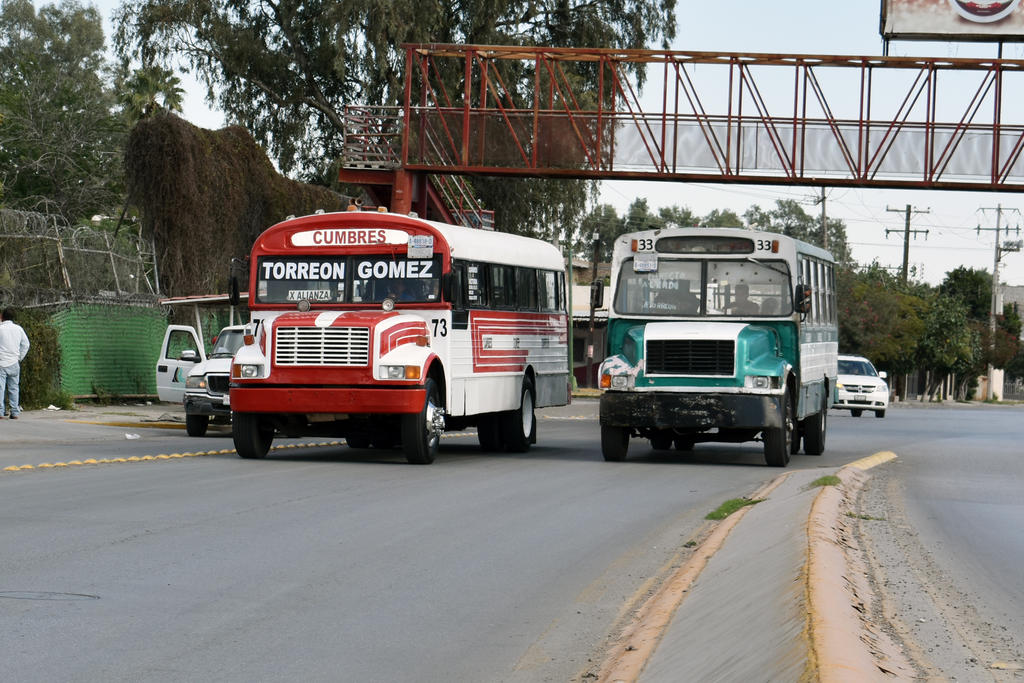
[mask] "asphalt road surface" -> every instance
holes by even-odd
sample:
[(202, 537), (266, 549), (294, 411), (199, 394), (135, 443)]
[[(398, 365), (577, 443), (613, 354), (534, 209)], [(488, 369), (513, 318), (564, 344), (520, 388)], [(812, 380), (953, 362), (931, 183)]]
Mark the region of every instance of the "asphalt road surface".
[[(537, 445), (529, 454), (481, 454), (474, 434), (448, 435), (435, 465), (408, 466), (399, 451), (353, 450), (344, 446), (281, 449), (262, 462), (225, 455), (0, 474), (0, 634), (5, 679), (22, 681), (171, 680), (570, 681), (598, 659), (624, 613), (648, 590), (678, 548), (707, 528), (703, 516), (726, 499), (749, 494), (780, 472), (764, 466), (760, 444), (698, 446), (694, 453), (653, 453), (645, 442), (634, 440), (626, 463), (605, 463), (600, 454), (595, 402), (579, 401), (568, 407), (542, 412)], [(985, 439), (1019, 425), (1020, 411), (977, 410), (961, 421), (938, 410), (896, 408), (883, 420), (832, 412), (827, 453), (821, 457), (794, 456), (790, 468), (834, 468), (879, 450), (893, 450), (908, 462), (941, 451), (943, 430), (951, 428), (950, 445), (961, 451), (976, 439), (986, 443), (970, 464), (952, 454), (940, 459), (957, 465), (946, 484), (906, 484), (907, 518), (922, 522), (922, 536), (946, 525), (941, 518), (928, 527), (929, 509), (918, 519), (911, 500), (928, 498), (939, 486), (959, 487), (965, 467), (977, 480), (976, 500), (985, 500), (983, 470), (998, 475), (996, 497), (1022, 481), (1020, 466), (1005, 452), (989, 466), (990, 450), (1020, 447)], [(226, 432), (191, 440), (180, 432), (96, 427), (110, 437), (59, 445), (33, 444), (15, 455), (35, 462), (232, 448)], [(1013, 520), (1002, 525), (1004, 562), (988, 580), (993, 588), (971, 593), (981, 602), (1001, 604), (1019, 619), (1021, 610), (999, 597), (1013, 585), (998, 574), (1024, 559), (1022, 544), (1005, 542)], [(964, 523), (941, 538), (943, 558), (986, 543)], [(985, 524), (980, 504), (959, 512)], [(707, 657), (729, 657), (729, 643), (725, 642)]]

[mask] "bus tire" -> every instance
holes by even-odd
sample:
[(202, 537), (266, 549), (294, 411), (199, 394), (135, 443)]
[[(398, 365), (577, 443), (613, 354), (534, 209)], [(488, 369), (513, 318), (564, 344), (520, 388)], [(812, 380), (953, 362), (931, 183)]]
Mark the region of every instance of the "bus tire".
[(525, 453), (529, 450), (531, 443), (535, 442), (536, 422), (534, 411), (533, 384), (529, 377), (524, 377), (522, 385), (520, 405), (518, 409), (504, 413), (501, 427), (506, 449), (511, 452)]
[(209, 415), (202, 415), (186, 414), (186, 431), (189, 437), (201, 437), (206, 434), (209, 423)]
[(803, 432), (804, 454), (815, 456), (821, 455), (825, 449), (827, 426), (827, 408), (823, 405), (820, 412), (807, 418), (804, 422)]
[(274, 435), (274, 428), (258, 414), (248, 413), (234, 413), (232, 417), (232, 430), (233, 440), (237, 454), (244, 459), (261, 459), (266, 457), (272, 443)]
[(652, 449), (660, 451), (669, 450), (672, 446), (673, 440), (671, 434), (662, 432), (663, 433), (658, 433), (650, 437), (650, 442)]
[(443, 410), (436, 382), (431, 378), (427, 378), (424, 384), (426, 394), (423, 407), (418, 413), (401, 415), (401, 431), (403, 450), (408, 462), (412, 464), (429, 464), (433, 462), (437, 453), (443, 426)]
[(478, 440), (482, 451), (487, 452), (496, 452), (502, 450), (503, 442), (501, 432), (501, 422), (500, 415), (496, 413), (487, 413), (480, 416), (477, 423)]
[(628, 450), (630, 435), (629, 429), (622, 427), (601, 425), (601, 443), (602, 453), (605, 461), (625, 461)]
[(794, 433), (796, 431), (794, 419), (792, 401), (788, 389), (783, 396), (782, 405), (782, 415), (781, 426), (765, 429), (763, 434), (764, 444), (764, 454), (767, 465), (774, 467), (785, 467), (789, 461)]

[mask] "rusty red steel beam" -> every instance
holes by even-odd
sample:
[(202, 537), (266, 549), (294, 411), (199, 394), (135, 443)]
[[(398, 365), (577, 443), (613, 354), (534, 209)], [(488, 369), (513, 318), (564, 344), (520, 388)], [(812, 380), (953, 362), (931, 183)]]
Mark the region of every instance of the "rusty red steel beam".
[[(402, 142), (402, 167), (419, 172), (544, 177), (615, 178), (898, 187), (1020, 191), (1024, 183), (1024, 123), (1019, 112), (1003, 110), (1007, 77), (1024, 78), (1024, 60), (725, 53), (498, 46), (408, 45), (404, 137), (417, 136), (418, 147)], [(639, 64), (662, 65), (661, 92), (654, 105), (644, 105), (628, 69)], [(977, 73), (981, 78), (967, 105), (950, 116), (968, 86), (940, 92), (937, 77), (943, 72)], [(857, 69), (855, 85), (841, 87), (839, 95), (855, 105), (852, 115), (841, 116), (831, 99), (837, 93), (828, 79), (837, 70)], [(766, 72), (793, 69), (791, 111), (769, 103), (778, 88)], [(723, 77), (711, 85), (698, 85), (694, 71), (701, 65), (723, 69)], [(462, 102), (452, 101), (445, 83), (445, 72), (454, 84), (461, 72)], [(905, 72), (910, 85), (878, 85), (881, 77)], [(574, 62), (589, 66), (592, 83), (568, 67)], [(708, 105), (724, 89), (725, 106)], [(508, 61), (510, 75), (502, 75)]]

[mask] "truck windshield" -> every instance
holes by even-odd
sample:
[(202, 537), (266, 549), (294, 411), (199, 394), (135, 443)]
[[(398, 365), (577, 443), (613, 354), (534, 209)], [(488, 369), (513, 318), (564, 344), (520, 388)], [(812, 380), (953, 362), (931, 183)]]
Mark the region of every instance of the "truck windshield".
[(787, 265), (784, 261), (722, 260), (681, 260), (660, 258), (654, 271), (637, 273), (628, 259), (619, 271), (614, 307), (616, 313), (628, 315), (663, 316), (698, 316), (752, 317), (789, 315), (792, 311), (791, 288)]
[(220, 333), (217, 338), (213, 349), (210, 355), (211, 358), (218, 357), (233, 357), (237, 350), (242, 346), (244, 335), (241, 330), (225, 330)]

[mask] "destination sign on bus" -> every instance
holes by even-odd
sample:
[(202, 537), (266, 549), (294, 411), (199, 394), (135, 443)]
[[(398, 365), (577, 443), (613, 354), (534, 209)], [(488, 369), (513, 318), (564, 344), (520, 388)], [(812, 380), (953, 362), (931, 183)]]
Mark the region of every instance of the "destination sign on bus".
[(293, 246), (303, 247), (373, 246), (387, 244), (399, 245), (409, 243), (409, 234), (404, 231), (391, 229), (377, 228), (323, 228), (298, 232), (292, 235), (291, 242)]

